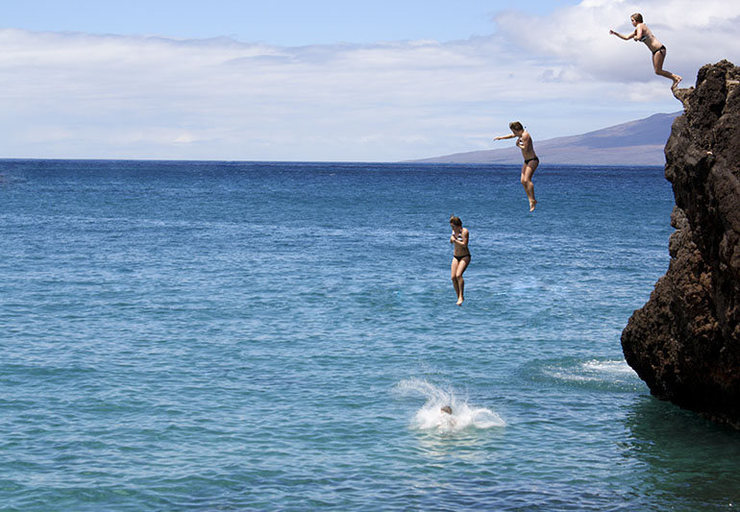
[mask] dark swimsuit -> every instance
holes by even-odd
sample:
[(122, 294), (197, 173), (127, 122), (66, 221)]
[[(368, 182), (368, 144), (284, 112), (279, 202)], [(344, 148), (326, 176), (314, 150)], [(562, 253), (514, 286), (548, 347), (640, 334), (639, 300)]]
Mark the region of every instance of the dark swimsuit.
[[(471, 258), (471, 253), (470, 255), (469, 249), (467, 253), (468, 254), (458, 255), (453, 254), (453, 256), (458, 262), (467, 257), (470, 258)], [(462, 235), (455, 237), (459, 240), (462, 241), (463, 239)]]
[[(653, 37), (652, 34), (644, 34), (639, 40), (647, 45), (647, 40), (652, 37)], [(668, 52), (666, 48), (663, 44), (661, 47), (657, 49), (652, 51), (653, 56), (654, 55), (659, 52), (664, 51)]]
[(538, 156), (537, 158), (535, 155), (535, 157), (528, 159), (524, 160), (524, 163), (527, 164), (532, 161), (536, 161), (539, 162)]

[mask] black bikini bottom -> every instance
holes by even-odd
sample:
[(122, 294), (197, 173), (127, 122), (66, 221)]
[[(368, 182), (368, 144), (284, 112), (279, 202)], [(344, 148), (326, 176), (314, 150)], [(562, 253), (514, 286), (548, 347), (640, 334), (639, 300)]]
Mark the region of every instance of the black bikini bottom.
[(654, 55), (659, 52), (663, 51), (667, 51), (666, 47), (664, 45), (659, 48), (660, 49), (655, 50), (652, 52), (653, 54)]

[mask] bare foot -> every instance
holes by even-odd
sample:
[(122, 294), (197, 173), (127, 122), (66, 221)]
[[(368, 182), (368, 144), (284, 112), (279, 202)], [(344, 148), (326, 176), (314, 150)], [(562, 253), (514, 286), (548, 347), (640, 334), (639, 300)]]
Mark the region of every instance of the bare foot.
[(529, 211), (531, 212), (534, 211), (536, 206), (537, 202), (536, 200), (532, 200), (531, 202), (530, 200), (530, 207)]
[(457, 306), (461, 306), (462, 304), (464, 299), (461, 297), (459, 298), (458, 299), (456, 303)]
[(671, 87), (673, 89), (675, 89), (682, 80), (682, 77), (678, 76), (679, 75), (674, 75), (673, 83)]

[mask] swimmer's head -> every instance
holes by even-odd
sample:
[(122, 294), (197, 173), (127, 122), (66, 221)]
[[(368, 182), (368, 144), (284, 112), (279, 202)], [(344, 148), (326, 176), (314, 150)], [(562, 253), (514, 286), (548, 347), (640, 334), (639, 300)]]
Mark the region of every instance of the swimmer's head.
[(524, 129), (523, 125), (518, 121), (514, 121), (516, 122), (510, 122), (509, 127), (513, 133), (522, 132)]
[(443, 412), (451, 415), (452, 414), (452, 410), (450, 406), (448, 405), (441, 407), (441, 412)]
[(630, 19), (637, 24), (642, 23), (643, 23), (643, 18), (641, 14), (642, 13), (635, 13), (630, 16)]
[(456, 216), (452, 215), (450, 218), (450, 223), (453, 227), (454, 226), (462, 227), (462, 222), (460, 218)]

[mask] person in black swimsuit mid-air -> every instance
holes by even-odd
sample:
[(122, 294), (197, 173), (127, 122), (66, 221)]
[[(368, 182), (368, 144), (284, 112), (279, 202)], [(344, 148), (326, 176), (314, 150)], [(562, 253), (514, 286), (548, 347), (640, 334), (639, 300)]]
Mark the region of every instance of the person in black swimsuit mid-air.
[(468, 229), (463, 228), (461, 218), (454, 216), (450, 216), (450, 225), (452, 229), (452, 233), (450, 237), (450, 243), (454, 245), (454, 250), (451, 265), (451, 278), (457, 297), (457, 305), (461, 306), (464, 300), (464, 283), (463, 274), (469, 264), (471, 259), (471, 255), (468, 248), (469, 234)]
[(516, 121), (509, 124), (512, 134), (494, 137), (494, 141), (517, 138), (516, 145), (521, 149), (524, 160), (521, 172), (521, 182), (529, 201), (529, 212), (534, 211), (537, 203), (534, 192), (534, 186), (532, 182), (533, 175), (539, 164), (539, 160), (535, 153), (531, 136), (524, 128), (520, 122)]
[(610, 29), (610, 34), (618, 37), (624, 40), (629, 40), (633, 39), (637, 42), (642, 42), (652, 51), (652, 60), (655, 74), (671, 79), (673, 81), (671, 89), (675, 89), (683, 78), (678, 75), (674, 74), (662, 68), (667, 52), (666, 47), (655, 37), (651, 31), (643, 21), (643, 16), (639, 13), (634, 13), (631, 17), (631, 22), (635, 29), (630, 35), (623, 35)]

